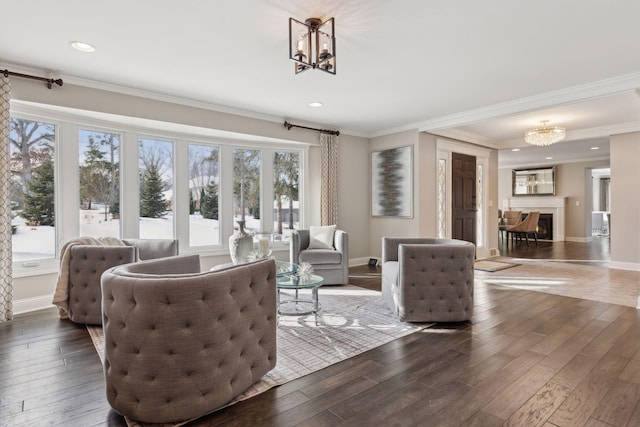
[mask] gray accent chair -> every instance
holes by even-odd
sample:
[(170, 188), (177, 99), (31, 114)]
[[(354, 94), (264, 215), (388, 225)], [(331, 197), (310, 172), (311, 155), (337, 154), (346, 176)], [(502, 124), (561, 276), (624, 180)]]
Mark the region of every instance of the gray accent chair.
[(128, 264), (107, 270), (102, 277), (105, 354), (104, 366), (107, 400), (117, 412), (133, 420), (146, 423), (170, 423), (188, 420), (207, 414), (225, 405), (256, 382), (276, 365), (276, 272), (274, 260), (264, 260), (201, 273), (198, 254)]
[(178, 239), (124, 239), (125, 246), (77, 245), (70, 247), (69, 293), (68, 308), (69, 319), (76, 323), (100, 325), (102, 322), (100, 278), (104, 271), (112, 267), (141, 260), (166, 257), (178, 254)]
[(140, 261), (160, 258), (178, 255), (179, 250), (178, 247), (178, 239), (122, 239), (126, 246), (132, 246), (136, 248), (136, 260)]
[(113, 266), (135, 262), (135, 248), (127, 246), (105, 246), (78, 245), (70, 247), (68, 295), (68, 318), (75, 323), (100, 325), (102, 321), (101, 304), (102, 300), (101, 295), (100, 280), (102, 273)]
[(382, 237), (382, 293), (385, 303), (402, 321), (413, 322), (456, 322), (470, 320), (473, 314), (474, 272), (475, 245), (469, 242), (451, 239), (413, 238), (400, 238)]
[(314, 273), (323, 277), (324, 281), (324, 285), (340, 285), (348, 283), (348, 234), (342, 230), (335, 230), (333, 244), (333, 248), (329, 249), (323, 249), (309, 248), (310, 238), (309, 230), (294, 230), (291, 235), (290, 242), (290, 262), (298, 264), (305, 262), (310, 263), (313, 267)]

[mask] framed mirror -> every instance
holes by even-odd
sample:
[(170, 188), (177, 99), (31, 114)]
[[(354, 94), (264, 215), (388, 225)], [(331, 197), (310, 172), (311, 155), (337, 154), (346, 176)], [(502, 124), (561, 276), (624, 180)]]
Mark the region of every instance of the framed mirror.
[(550, 167), (521, 169), (512, 170), (512, 196), (542, 196), (555, 195), (555, 166)]

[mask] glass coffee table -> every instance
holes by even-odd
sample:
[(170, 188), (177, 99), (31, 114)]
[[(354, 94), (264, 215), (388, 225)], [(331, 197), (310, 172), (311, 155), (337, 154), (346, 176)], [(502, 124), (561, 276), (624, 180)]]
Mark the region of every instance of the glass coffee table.
[[(278, 305), (278, 315), (289, 315), (296, 316), (314, 314), (317, 321), (317, 315), (319, 308), (318, 291), (319, 287), (323, 285), (324, 280), (322, 276), (312, 275), (300, 277), (294, 273), (278, 275), (276, 281)], [(281, 290), (294, 290), (293, 298), (285, 299), (281, 299)], [(299, 296), (299, 290), (311, 290), (311, 295), (309, 299), (307, 296)]]

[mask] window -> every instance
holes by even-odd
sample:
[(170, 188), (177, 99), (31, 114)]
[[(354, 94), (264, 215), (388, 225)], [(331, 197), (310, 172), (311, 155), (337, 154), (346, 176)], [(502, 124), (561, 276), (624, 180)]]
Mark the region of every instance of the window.
[(174, 238), (173, 197), (173, 142), (141, 138), (139, 142), (138, 158), (140, 182), (139, 238)]
[(299, 153), (282, 151), (280, 152), (275, 152), (273, 156), (273, 165), (274, 175), (273, 179), (274, 191), (274, 233), (277, 235), (283, 235), (285, 230), (299, 229), (299, 181), (300, 159)]
[(10, 166), (12, 174), (11, 191), (11, 200), (13, 261), (18, 262), (55, 257), (56, 250), (55, 207), (55, 170), (54, 163), (56, 126), (50, 123), (14, 118), (10, 118)]
[(81, 236), (87, 236), (96, 237), (109, 236), (120, 237), (119, 211), (120, 207), (119, 159), (120, 145), (120, 135), (111, 133), (86, 130), (79, 130), (79, 179), (80, 203), (79, 232)]
[(242, 149), (233, 149), (233, 179), (234, 221), (243, 220), (246, 224), (245, 229), (251, 231), (259, 231), (262, 229), (261, 224), (260, 188), (261, 154), (260, 150)]
[(190, 144), (189, 149), (189, 237), (190, 246), (220, 245), (219, 208), (219, 148), (210, 146)]
[(273, 233), (276, 251), (287, 249), (283, 243), (290, 231), (304, 226), (304, 169), (308, 145), (297, 143), (262, 144), (256, 141), (229, 140), (187, 131), (165, 131), (145, 123), (132, 125), (109, 118), (96, 118), (75, 112), (60, 113), (42, 106), (16, 104), (10, 121), (11, 191), (14, 273), (15, 277), (54, 272), (59, 266), (57, 259), (61, 244), (80, 236), (103, 237), (178, 238), (183, 252), (197, 252), (205, 256), (228, 255), (227, 241), (237, 220), (244, 219), (248, 231)]

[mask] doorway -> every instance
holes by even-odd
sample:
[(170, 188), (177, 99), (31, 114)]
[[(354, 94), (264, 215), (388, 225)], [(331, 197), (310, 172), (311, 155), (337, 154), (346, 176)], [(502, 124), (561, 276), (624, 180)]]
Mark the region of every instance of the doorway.
[(477, 207), (476, 202), (476, 157), (474, 156), (454, 152), (452, 155), (452, 237), (455, 239), (465, 240), (476, 244)]

